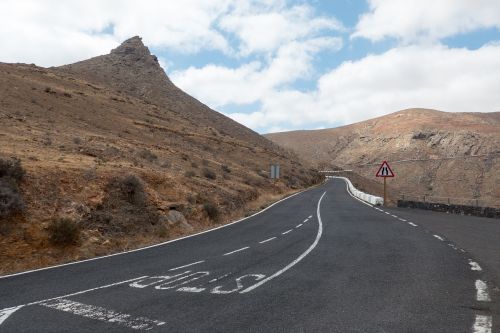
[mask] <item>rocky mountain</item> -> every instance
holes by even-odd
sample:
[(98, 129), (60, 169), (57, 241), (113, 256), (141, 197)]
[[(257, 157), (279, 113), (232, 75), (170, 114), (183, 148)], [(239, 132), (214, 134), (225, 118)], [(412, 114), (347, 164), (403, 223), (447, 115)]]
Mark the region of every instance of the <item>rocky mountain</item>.
[(388, 181), (393, 189), (392, 194), (393, 200), (403, 196), (424, 200), (445, 201), (450, 200), (457, 203), (499, 206), (500, 199), (500, 112), (490, 113), (455, 113), (424, 109), (408, 109), (385, 116), (346, 126), (330, 129), (267, 134), (266, 137), (283, 146), (295, 150), (302, 158), (312, 161), (322, 168), (328, 168), (332, 165), (351, 170), (371, 180), (378, 181), (374, 176), (381, 162), (387, 159), (394, 170), (396, 177)]
[[(294, 154), (210, 108), (183, 92), (173, 84), (139, 37), (132, 37), (109, 54), (61, 67), (43, 68), (33, 65), (0, 63), (0, 273), (100, 255), (156, 242), (205, 229), (249, 213), (288, 193), (318, 182), (318, 176)], [(268, 176), (269, 163), (280, 163), (284, 178), (272, 182)]]

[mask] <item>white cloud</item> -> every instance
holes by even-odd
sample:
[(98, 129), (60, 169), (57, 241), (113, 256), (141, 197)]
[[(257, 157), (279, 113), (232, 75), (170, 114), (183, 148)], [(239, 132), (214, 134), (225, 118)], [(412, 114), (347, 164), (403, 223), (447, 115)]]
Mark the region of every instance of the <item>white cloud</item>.
[(343, 29), (342, 24), (334, 18), (317, 16), (312, 7), (305, 5), (299, 5), (287, 8), (284, 3), (271, 3), (266, 4), (260, 3), (252, 4), (252, 6), (244, 6), (221, 18), (219, 25), (222, 29), (235, 34), (241, 40), (240, 53), (245, 56), (253, 53), (268, 52), (275, 52), (281, 45), (294, 41), (310, 38), (315, 35), (327, 31), (338, 31)]
[(131, 0), (88, 0), (84, 1), (28, 0), (5, 0), (0, 3), (0, 19), (2, 26), (0, 33), (2, 44), (0, 51), (0, 62), (31, 62), (44, 66), (59, 65), (85, 59), (89, 57), (104, 54), (124, 40), (135, 35), (141, 35), (148, 46), (155, 47), (170, 47), (182, 52), (196, 52), (202, 49), (213, 49), (228, 53), (232, 51), (226, 39), (214, 26), (219, 17), (227, 11), (231, 2), (227, 0), (214, 0), (208, 1), (186, 0), (181, 2), (156, 0), (135, 1)]
[[(262, 106), (253, 113), (236, 113), (231, 115), (234, 119), (262, 132), (283, 128), (301, 129), (321, 126), (328, 127), (360, 121), (406, 108), (421, 107), (457, 112), (483, 112), (500, 111), (497, 89), (500, 85), (500, 77), (498, 73), (500, 66), (500, 44), (489, 44), (477, 50), (454, 49), (443, 46), (411, 46), (395, 48), (380, 55), (371, 55), (357, 61), (346, 62), (334, 70), (320, 77), (316, 91), (302, 92), (291, 89), (274, 89), (262, 91), (259, 100)], [(231, 103), (238, 99), (239, 94), (247, 94), (246, 89), (250, 89), (256, 84), (252, 83), (247, 87), (238, 86), (239, 80), (225, 82), (229, 86), (234, 85), (234, 90), (229, 93), (226, 102)], [(204, 89), (190, 91), (196, 96)], [(203, 86), (193, 82), (193, 87)]]
[(222, 66), (210, 65), (199, 68), (190, 67), (186, 70), (173, 72), (170, 76), (174, 83), (206, 103), (215, 108), (231, 104), (248, 104), (263, 100), (267, 96), (282, 87), (293, 83), (298, 79), (311, 77), (314, 71), (312, 64), (315, 55), (322, 50), (337, 51), (342, 45), (341, 39), (333, 37), (319, 37), (300, 42), (294, 41), (284, 45), (279, 49), (274, 57), (266, 64), (256, 61), (244, 64), (235, 69)]
[(360, 18), (353, 37), (363, 37), (375, 41), (388, 37), (394, 37), (406, 42), (437, 40), (446, 37), (483, 28), (495, 27), (500, 29), (500, 2), (496, 0), (411, 0), (404, 1), (397, 0), (369, 0), (371, 10)]

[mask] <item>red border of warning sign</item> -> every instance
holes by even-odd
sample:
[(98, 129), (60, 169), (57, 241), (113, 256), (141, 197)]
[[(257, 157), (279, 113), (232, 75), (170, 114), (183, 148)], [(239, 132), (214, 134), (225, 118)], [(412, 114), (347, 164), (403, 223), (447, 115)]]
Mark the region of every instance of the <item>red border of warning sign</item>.
[[(387, 161), (383, 161), (378, 170), (375, 176), (378, 177), (394, 177), (395, 175), (388, 163)], [(390, 175), (385, 176), (379, 175), (384, 165), (388, 165), (387, 166), (390, 172)]]

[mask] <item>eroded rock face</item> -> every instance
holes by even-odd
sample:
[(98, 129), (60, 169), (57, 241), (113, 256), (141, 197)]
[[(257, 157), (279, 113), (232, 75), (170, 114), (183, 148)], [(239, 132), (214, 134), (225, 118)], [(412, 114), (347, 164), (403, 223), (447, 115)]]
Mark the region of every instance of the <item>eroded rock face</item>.
[(408, 109), (378, 118), (338, 128), (313, 131), (302, 131), (271, 134), (267, 137), (280, 144), (296, 151), (304, 158), (315, 162), (319, 165), (334, 165), (353, 170), (366, 177), (378, 181), (374, 176), (377, 168), (383, 160), (388, 160), (397, 176), (389, 182), (398, 193), (413, 194), (455, 198), (483, 199), (485, 203), (494, 205), (500, 203), (500, 148), (500, 112), (488, 113), (453, 113), (422, 109)]

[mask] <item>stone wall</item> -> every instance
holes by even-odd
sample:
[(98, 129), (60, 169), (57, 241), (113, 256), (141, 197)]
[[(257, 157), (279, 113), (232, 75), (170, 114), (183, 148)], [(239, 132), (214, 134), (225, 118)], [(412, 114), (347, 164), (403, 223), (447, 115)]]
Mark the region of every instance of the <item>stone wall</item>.
[(481, 217), (496, 218), (500, 218), (500, 209), (489, 207), (481, 207), (462, 205), (447, 204), (427, 202), (423, 202), (403, 200), (398, 200), (396, 206), (406, 208), (415, 208), (449, 213), (463, 215), (477, 216)]

